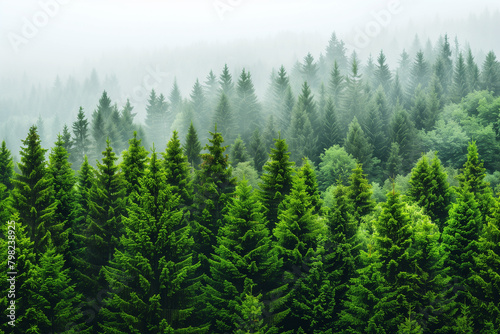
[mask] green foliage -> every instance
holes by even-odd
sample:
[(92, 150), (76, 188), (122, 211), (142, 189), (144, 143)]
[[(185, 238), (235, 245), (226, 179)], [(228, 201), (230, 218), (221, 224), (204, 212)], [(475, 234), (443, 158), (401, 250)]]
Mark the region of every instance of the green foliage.
[[(238, 81), (236, 89), (237, 95), (237, 100), (235, 108), (235, 115), (237, 120), (238, 132), (246, 142), (248, 142), (254, 130), (260, 126), (262, 122), (261, 109), (251, 77), (250, 72), (243, 69)], [(229, 136), (222, 130), (223, 136), (229, 140)]]
[(148, 153), (145, 148), (141, 144), (141, 139), (137, 139), (137, 132), (134, 131), (133, 136), (129, 141), (129, 146), (128, 150), (123, 152), (123, 160), (121, 164), (121, 168), (124, 181), (126, 189), (126, 195), (129, 196), (134, 192), (138, 192), (140, 187), (139, 183), (139, 179), (144, 175), (146, 166)]
[(248, 161), (250, 159), (249, 158), (247, 154), (245, 144), (243, 140), (242, 140), (240, 136), (238, 136), (233, 144), (231, 148), (230, 157), (230, 161), (232, 166), (237, 167), (239, 163)]
[(375, 206), (375, 202), (372, 198), (372, 188), (367, 179), (365, 174), (363, 174), (362, 164), (357, 164), (356, 168), (352, 170), (352, 174), (349, 181), (349, 186), (348, 197), (353, 205), (354, 210), (353, 212), (355, 219), (359, 220), (369, 213), (373, 210)]
[(13, 175), (13, 165), (14, 167), (12, 156), (10, 151), (7, 147), (5, 141), (2, 141), (0, 152), (0, 184), (5, 185), (8, 191), (13, 189), (12, 179)]
[(223, 93), (220, 97), (219, 102), (214, 114), (213, 123), (215, 127), (228, 142), (232, 142), (234, 134), (234, 121), (232, 108), (229, 101), (228, 97)]
[(290, 154), (285, 140), (280, 138), (275, 140), (275, 148), (272, 148), (269, 160), (266, 163), (263, 168), (264, 172), (261, 177), (262, 181), (259, 186), (261, 189), (261, 199), (264, 206), (267, 210), (267, 219), (269, 223), (269, 229), (272, 231), (278, 220), (278, 207), (285, 197), (291, 192), (292, 184), (293, 162), (289, 161)]
[(55, 224), (55, 228), (54, 232), (60, 232), (59, 225), (53, 220), (57, 205), (54, 199), (54, 190), (46, 168), (45, 155), (46, 150), (41, 148), (41, 141), (36, 126), (32, 126), (29, 131), (28, 136), (22, 141), (24, 146), (20, 152), (21, 158), (21, 162), (17, 165), (20, 171), (13, 180), (14, 187), (13, 194), (14, 201), (13, 206), (19, 214), (19, 218), (27, 227), (27, 235), (34, 243), (33, 250), (38, 261), (49, 245), (52, 232), (52, 225)]
[(267, 149), (261, 138), (260, 132), (257, 128), (254, 132), (250, 141), (249, 150), (250, 155), (253, 156), (253, 164), (257, 171), (261, 172), (264, 165), (268, 159)]
[(185, 142), (184, 148), (184, 152), (188, 159), (188, 161), (193, 167), (197, 168), (201, 161), (200, 153), (201, 151), (201, 145), (198, 139), (198, 136), (195, 128), (191, 122)]
[(321, 162), (319, 166), (318, 176), (319, 190), (324, 192), (331, 185), (335, 184), (339, 181), (346, 185), (352, 170), (356, 167), (356, 160), (349, 154), (348, 154), (344, 148), (337, 145), (334, 145), (325, 151), (325, 153), (321, 155)]

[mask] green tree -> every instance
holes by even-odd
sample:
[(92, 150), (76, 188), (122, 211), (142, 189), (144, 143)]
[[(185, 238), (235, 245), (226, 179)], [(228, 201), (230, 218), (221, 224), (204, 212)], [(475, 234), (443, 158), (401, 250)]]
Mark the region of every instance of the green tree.
[(253, 157), (253, 162), (254, 166), (258, 172), (262, 172), (262, 169), (267, 160), (268, 160), (267, 149), (262, 141), (260, 133), (258, 129), (256, 129), (253, 134), (250, 142), (249, 149), (250, 156)]
[(469, 92), (469, 88), (467, 80), (467, 67), (462, 53), (460, 51), (458, 58), (457, 63), (455, 67), (453, 78), (453, 100), (456, 102), (460, 102), (462, 98), (464, 98)]
[(482, 85), (482, 89), (484, 89), (493, 92), (494, 95), (500, 95), (500, 86), (499, 82), (500, 72), (500, 66), (493, 51), (490, 51), (487, 55), (483, 65), (481, 73)]
[(191, 105), (192, 105), (195, 118), (199, 122), (196, 124), (204, 124), (209, 118), (207, 114), (208, 104), (207, 106), (207, 101), (202, 85), (197, 78), (190, 95), (191, 101)]
[(212, 322), (211, 331), (216, 332), (234, 332), (238, 319), (237, 304), (233, 301), (243, 302), (247, 294), (251, 293), (267, 295), (277, 280), (277, 276), (282, 264), (275, 249), (271, 243), (270, 235), (265, 218), (264, 209), (257, 194), (247, 182), (245, 179), (236, 186), (235, 195), (227, 205), (227, 212), (224, 216), (225, 223), (218, 233), (217, 244), (210, 260), (210, 267), (211, 277), (206, 288), (207, 298), (207, 311)]
[(89, 124), (86, 118), (82, 107), (80, 107), (77, 117), (77, 120), (73, 123), (72, 127), (73, 133), (73, 153), (71, 158), (75, 166), (80, 166), (83, 161), (85, 155), (87, 155), (90, 153), (89, 148), (90, 148), (89, 131), (88, 126)]
[(321, 156), (321, 161), (319, 165), (318, 178), (319, 190), (324, 192), (329, 187), (339, 182), (345, 185), (347, 185), (348, 180), (352, 170), (356, 167), (356, 161), (344, 148), (337, 145), (334, 145), (325, 151)]
[(403, 159), (400, 154), (399, 151), (399, 144), (394, 142), (392, 144), (391, 142), (391, 147), (389, 152), (389, 156), (386, 163), (386, 176), (389, 178), (394, 178), (402, 172), (402, 165)]
[(426, 60), (425, 60), (423, 52), (419, 51), (416, 55), (416, 57), (410, 71), (410, 86), (408, 90), (408, 95), (412, 96), (419, 85), (424, 88), (428, 85), (429, 81), (429, 77), (430, 71), (429, 66)]
[(89, 211), (83, 234), (84, 239), (83, 241), (86, 247), (85, 258), (88, 268), (86, 274), (90, 279), (91, 284), (88, 293), (95, 295), (102, 288), (106, 286), (105, 278), (100, 273), (102, 267), (107, 265), (112, 258), (116, 247), (118, 246), (119, 239), (123, 232), (122, 219), (122, 215), (125, 214), (125, 206), (124, 199), (125, 189), (123, 185), (122, 175), (118, 171), (118, 166), (114, 163), (118, 159), (110, 146), (108, 140), (106, 149), (102, 153), (103, 156), (102, 161), (97, 163), (97, 169), (95, 175), (95, 181), (90, 190), (88, 199)]
[(390, 125), (390, 141), (399, 144), (400, 154), (403, 159), (403, 172), (409, 171), (415, 160), (418, 144), (414, 125), (410, 119), (408, 113), (403, 109), (399, 109), (394, 115)]
[(458, 177), (461, 189), (467, 188), (474, 196), (481, 214), (482, 223), (486, 224), (486, 220), (491, 214), (491, 210), (494, 206), (494, 201), (492, 191), (488, 183), (484, 179), (486, 175), (486, 169), (483, 167), (484, 163), (479, 158), (476, 142), (474, 141), (469, 143), (468, 149), (467, 160), (464, 165), (461, 173)]
[(234, 97), (234, 84), (232, 78), (232, 76), (229, 71), (227, 64), (225, 64), (222, 72), (219, 78), (219, 85), (220, 87), (219, 92), (219, 96), (223, 94), (220, 93), (224, 93), (230, 102)]
[(372, 212), (375, 207), (375, 202), (372, 198), (372, 186), (368, 182), (366, 177), (367, 175), (363, 173), (362, 165), (358, 163), (356, 167), (352, 170), (352, 174), (349, 181), (348, 196), (349, 199), (353, 205), (354, 210), (353, 213), (354, 218), (359, 220), (364, 216)]
[(423, 91), (419, 85), (415, 90), (415, 94), (413, 98), (413, 105), (411, 110), (412, 118), (414, 125), (417, 130), (421, 130), (423, 129), (428, 131), (432, 129), (427, 127), (429, 118), (429, 111), (427, 102), (426, 97)]
[(342, 98), (342, 94), (345, 86), (345, 80), (344, 76), (340, 73), (340, 67), (338, 64), (337, 60), (335, 60), (332, 70), (331, 70), (329, 86), (331, 95), (336, 108), (340, 107), (340, 102)]
[(190, 228), (179, 206), (180, 196), (176, 194), (168, 183), (156, 155), (153, 151), (148, 171), (140, 180), (140, 192), (134, 194), (128, 209), (128, 217), (123, 220), (125, 232), (110, 264), (103, 271), (109, 284), (112, 289), (102, 313), (103, 321), (100, 326), (103, 331), (121, 333), (174, 333), (166, 329), (189, 333), (206, 332), (207, 328), (192, 327), (192, 316), (194, 312), (194, 302), (200, 287), (194, 275), (199, 264), (195, 262), (193, 252), (194, 241), (190, 233)]
[(378, 58), (377, 59), (377, 64), (375, 72), (375, 87), (377, 87), (381, 85), (386, 93), (390, 92), (391, 83), (392, 79), (392, 75), (389, 68), (388, 64), (386, 62), (386, 58), (382, 50), (381, 50)]
[(279, 138), (275, 140), (275, 148), (271, 148), (271, 154), (269, 155), (269, 159), (265, 164), (263, 168), (264, 171), (261, 177), (262, 181), (259, 186), (261, 189), (261, 199), (264, 206), (267, 210), (267, 217), (269, 229), (272, 231), (278, 220), (278, 208), (283, 199), (290, 193), (292, 186), (293, 162), (289, 161), (290, 154), (285, 139)]
[(229, 165), (228, 159), (228, 155), (224, 153), (228, 146), (222, 146), (224, 141), (223, 137), (216, 129), (215, 132), (209, 132), (212, 136), (205, 148), (209, 152), (202, 155), (202, 163), (194, 181), (194, 204), (196, 209), (193, 224), (195, 239), (196, 250), (201, 260), (201, 268), (204, 272), (208, 272), (208, 259), (213, 250), (212, 245), (216, 245), (216, 237), (219, 229), (223, 221), (224, 209), (231, 196), (234, 191), (236, 183), (235, 179), (232, 175), (232, 169)]
[(134, 191), (138, 192), (140, 187), (139, 183), (139, 179), (144, 175), (146, 167), (148, 153), (145, 148), (141, 144), (141, 139), (137, 139), (137, 132), (134, 131), (133, 138), (129, 140), (129, 149), (123, 152), (123, 160), (121, 164), (121, 169), (126, 189), (125, 196), (130, 196)]
[(180, 196), (179, 205), (182, 207), (191, 205), (193, 200), (193, 188), (187, 156), (183, 152), (177, 131), (173, 131), (173, 135), (167, 145), (166, 151), (163, 155), (164, 159), (163, 166), (165, 171), (166, 181), (172, 188), (173, 193)]
[(314, 57), (309, 53), (304, 57), (303, 62), (301, 65), (301, 72), (303, 80), (309, 84), (313, 89), (316, 89), (318, 85), (319, 81), (317, 75), (318, 70), (318, 66), (315, 62)]
[(339, 145), (341, 142), (341, 133), (337, 117), (335, 106), (331, 98), (328, 98), (326, 104), (318, 140), (318, 149), (320, 154), (324, 152), (327, 149), (334, 145)]
[(240, 138), (242, 137), (238, 136), (232, 146), (230, 154), (230, 161), (232, 166), (236, 167), (240, 162), (244, 162), (249, 160), (246, 150), (246, 147), (244, 141)]
[(347, 153), (352, 155), (357, 161), (365, 166), (365, 170), (370, 171), (373, 166), (372, 159), (373, 147), (369, 143), (367, 138), (358, 121), (355, 116), (349, 127), (347, 135), (344, 146)]
[(228, 141), (232, 141), (234, 133), (234, 127), (233, 112), (227, 96), (223, 92), (220, 97), (219, 102), (214, 115), (213, 122), (224, 138)]
[(45, 156), (46, 150), (41, 147), (41, 141), (36, 126), (31, 126), (28, 135), (22, 142), (24, 146), (20, 150), (21, 162), (17, 165), (21, 173), (16, 175), (13, 181), (14, 186), (13, 195), (14, 200), (13, 206), (19, 214), (19, 218), (27, 227), (27, 236), (34, 242), (33, 251), (38, 261), (46, 250), (51, 238), (53, 221), (57, 204), (54, 199), (54, 191), (47, 170)]
[(5, 141), (2, 141), (0, 152), (0, 183), (6, 186), (7, 190), (12, 190), (13, 188), (12, 179), (14, 170), (14, 166), (12, 156), (10, 151), (7, 147)]
[(318, 214), (322, 206), (323, 202), (320, 197), (316, 175), (315, 169), (310, 160), (304, 159), (301, 167), (298, 171), (297, 176), (304, 179), (306, 187), (306, 191), (310, 197), (311, 204), (314, 208), (313, 212)]
[(191, 121), (184, 147), (184, 152), (188, 158), (188, 162), (196, 169), (201, 162), (200, 151), (201, 153), (201, 145), (198, 139), (197, 132)]
[(237, 100), (235, 108), (235, 115), (238, 120), (237, 124), (238, 126), (238, 132), (242, 137), (245, 142), (249, 142), (251, 136), (254, 130), (260, 126), (262, 122), (261, 106), (256, 95), (254, 86), (251, 77), (250, 72), (246, 71), (243, 69), (237, 84), (236, 90), (237, 94)]

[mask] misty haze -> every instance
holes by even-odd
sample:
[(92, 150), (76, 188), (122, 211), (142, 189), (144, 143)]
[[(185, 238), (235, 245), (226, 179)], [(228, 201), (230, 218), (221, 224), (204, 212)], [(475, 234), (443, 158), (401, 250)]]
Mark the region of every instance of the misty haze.
[(3, 285), (0, 303), (5, 313), (0, 333), (327, 333), (500, 333), (500, 59), (500, 3), (494, 0), (464, 1), (361, 0), (349, 3), (339, 1), (231, 0), (87, 0), (5, 0), (0, 3), (0, 241)]

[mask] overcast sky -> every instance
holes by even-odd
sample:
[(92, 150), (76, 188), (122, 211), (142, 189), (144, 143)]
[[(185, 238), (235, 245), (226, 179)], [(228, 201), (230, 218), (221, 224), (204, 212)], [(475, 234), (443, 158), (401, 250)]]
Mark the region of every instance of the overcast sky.
[[(314, 1), (280, 0), (22, 0), (1, 0), (0, 5), (0, 45), (3, 60), (32, 61), (34, 57), (42, 59), (56, 52), (63, 55), (77, 54), (84, 56), (99, 50), (103, 51), (113, 48), (128, 46), (140, 47), (177, 46), (196, 43), (200, 41), (222, 41), (241, 38), (265, 37), (281, 31), (305, 32), (316, 32), (328, 36), (332, 31), (345, 32), (363, 20), (370, 19), (370, 13), (388, 8), (391, 2), (400, 3), (398, 14), (392, 18), (392, 23), (433, 18), (437, 15), (444, 17), (464, 16), (472, 12), (482, 12), (487, 7), (491, 10), (500, 8), (500, 2), (496, 0), (462, 1), (451, 0), (429, 1), (390, 0), (386, 1), (360, 0), (354, 1), (318, 0)], [(42, 4), (59, 3), (52, 17), (43, 12), (50, 12)], [(37, 23), (40, 27), (26, 36), (26, 26)]]

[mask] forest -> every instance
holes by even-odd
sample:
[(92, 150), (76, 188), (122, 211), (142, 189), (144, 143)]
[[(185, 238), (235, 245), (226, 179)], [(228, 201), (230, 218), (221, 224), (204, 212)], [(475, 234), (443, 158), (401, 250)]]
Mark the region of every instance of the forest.
[[(30, 127), (19, 148), (18, 160), (5, 137), (0, 148), (0, 204), (2, 268), (15, 264), (15, 284), (3, 284), (0, 305), (6, 310), (0, 333), (176, 333), (259, 334), (290, 333), (500, 333), (500, 65), (493, 50), (482, 55), (446, 35), (418, 49), (401, 50), (397, 64), (391, 67), (383, 50), (363, 60), (333, 33), (324, 53), (316, 60), (310, 52), (289, 69), (282, 66), (272, 72), (265, 96), (258, 96), (250, 71), (243, 68), (236, 77), (229, 64), (194, 83), (188, 97), (183, 96), (175, 80), (169, 92), (149, 91), (145, 122), (138, 121), (131, 101), (120, 106), (106, 90), (101, 92), (94, 110), (71, 110), (72, 124), (61, 124), (57, 138), (46, 138), (42, 118)], [(13, 299), (15, 293), (15, 319), (8, 316)], [(6, 283), (11, 275), (4, 269), (0, 278)]]

